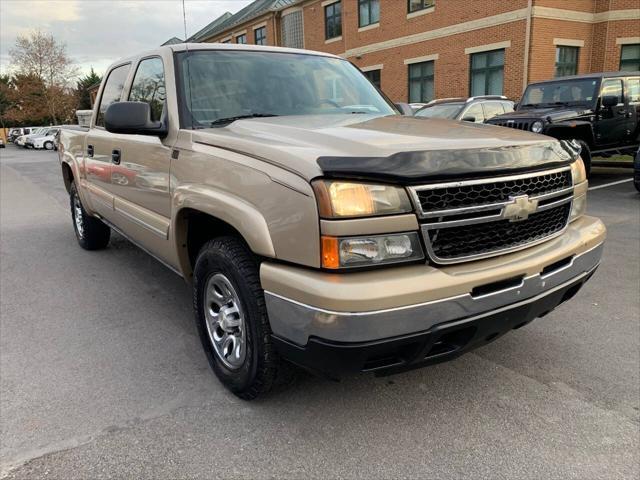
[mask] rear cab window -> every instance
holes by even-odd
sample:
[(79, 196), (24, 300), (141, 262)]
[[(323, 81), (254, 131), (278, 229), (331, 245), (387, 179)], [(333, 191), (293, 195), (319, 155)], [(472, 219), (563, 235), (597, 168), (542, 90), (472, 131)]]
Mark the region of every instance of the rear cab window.
[(130, 64), (126, 64), (114, 68), (109, 74), (106, 81), (102, 94), (99, 107), (98, 114), (96, 121), (96, 126), (104, 127), (104, 115), (108, 107), (112, 104), (120, 101), (125, 84), (130, 68)]

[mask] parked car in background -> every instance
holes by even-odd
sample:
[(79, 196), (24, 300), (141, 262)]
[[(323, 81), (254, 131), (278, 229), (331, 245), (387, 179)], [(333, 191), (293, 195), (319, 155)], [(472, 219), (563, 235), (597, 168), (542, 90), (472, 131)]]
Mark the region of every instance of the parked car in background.
[(478, 96), (467, 98), (449, 98), (437, 100), (430, 102), (415, 113), (415, 117), (436, 118), (440, 118), (479, 123), (483, 123), (487, 120), (495, 116), (514, 111), (514, 102), (503, 96)]
[(4, 139), (0, 138), (0, 148), (5, 148), (5, 144)]
[(37, 137), (44, 135), (47, 131), (49, 127), (38, 127), (31, 129), (31, 134), (20, 136), (16, 142), (17, 145), (22, 146), (26, 148), (32, 148), (33, 144), (32, 145), (32, 140)]
[(424, 103), (410, 103), (409, 106), (414, 114), (426, 105), (428, 104)]
[(24, 146), (29, 147), (36, 149), (54, 150), (55, 147), (56, 137), (60, 129), (59, 127), (53, 127), (55, 128), (50, 128), (40, 134), (32, 135), (28, 136)]
[(640, 141), (639, 119), (640, 115), (640, 72), (614, 72), (610, 73), (596, 73), (573, 76), (529, 84), (514, 112), (494, 117), (487, 123), (539, 133), (561, 139), (575, 140), (582, 149), (581, 155), (589, 173), (593, 154), (605, 156), (618, 153), (626, 153), (633, 154)]

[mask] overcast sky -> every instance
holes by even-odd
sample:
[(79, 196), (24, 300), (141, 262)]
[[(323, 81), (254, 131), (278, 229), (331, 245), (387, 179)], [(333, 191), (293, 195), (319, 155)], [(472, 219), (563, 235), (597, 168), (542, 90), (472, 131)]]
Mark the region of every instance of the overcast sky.
[[(182, 0), (0, 0), (0, 70), (5, 74), (9, 67), (9, 50), (14, 46), (17, 35), (26, 34), (35, 29), (52, 33), (56, 39), (66, 43), (68, 54), (85, 73), (92, 65), (98, 74), (103, 74), (106, 67), (118, 58), (156, 47), (174, 36), (184, 39)], [(187, 33), (191, 35), (228, 10), (234, 13), (248, 4), (251, 0), (185, 0), (186, 9)]]

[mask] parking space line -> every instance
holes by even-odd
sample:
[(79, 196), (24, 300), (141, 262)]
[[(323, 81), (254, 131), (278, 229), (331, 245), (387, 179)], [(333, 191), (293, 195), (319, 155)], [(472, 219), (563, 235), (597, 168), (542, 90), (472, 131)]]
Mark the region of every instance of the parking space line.
[(628, 182), (633, 181), (633, 178), (629, 178), (627, 179), (621, 180), (605, 184), (592, 187), (588, 188), (589, 191), (608, 187)]

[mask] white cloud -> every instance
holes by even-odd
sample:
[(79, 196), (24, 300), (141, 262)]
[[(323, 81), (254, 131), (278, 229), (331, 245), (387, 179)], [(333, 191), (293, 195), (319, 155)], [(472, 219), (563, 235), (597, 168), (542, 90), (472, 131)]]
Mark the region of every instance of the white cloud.
[[(9, 64), (9, 50), (14, 44), (17, 36), (38, 28), (53, 34), (56, 39), (66, 43), (69, 55), (85, 73), (92, 65), (99, 74), (111, 63), (119, 58), (156, 47), (173, 36), (184, 38), (182, 0), (50, 0), (0, 0), (0, 69), (5, 73)], [(187, 34), (191, 35), (227, 11), (235, 12), (248, 4), (251, 0), (185, 0), (187, 24)]]

